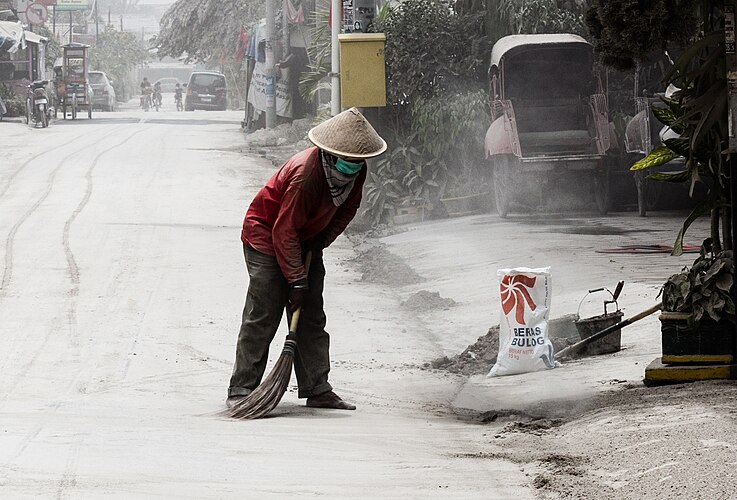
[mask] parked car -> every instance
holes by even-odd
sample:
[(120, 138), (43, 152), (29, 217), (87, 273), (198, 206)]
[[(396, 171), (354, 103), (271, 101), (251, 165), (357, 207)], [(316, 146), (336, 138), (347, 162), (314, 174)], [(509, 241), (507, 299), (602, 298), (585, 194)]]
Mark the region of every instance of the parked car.
[(189, 81), (186, 86), (185, 111), (192, 111), (196, 109), (219, 110), (223, 110), (227, 109), (227, 90), (225, 77), (223, 74), (215, 72), (193, 72), (190, 76)]
[(560, 193), (573, 188), (575, 199), (588, 198), (593, 191), (597, 209), (603, 214), (607, 212), (609, 203), (609, 177), (604, 156), (610, 146), (608, 111), (605, 93), (595, 67), (592, 46), (579, 36), (571, 34), (508, 35), (497, 41), (492, 50), (489, 73), (490, 78), (492, 121), (485, 138), (485, 156), (492, 159), (495, 200), (499, 214), (503, 217), (518, 206), (536, 207), (563, 201)]
[(175, 92), (176, 84), (182, 84), (177, 78), (171, 77), (164, 77), (166, 78), (161, 78), (154, 83), (154, 87), (158, 83), (161, 87), (162, 93), (171, 93)]
[(112, 85), (112, 79), (111, 81), (103, 71), (88, 71), (90, 85), (92, 88), (93, 93), (92, 100), (92, 107), (101, 109), (105, 111), (115, 111), (116, 107), (116, 96), (115, 91)]

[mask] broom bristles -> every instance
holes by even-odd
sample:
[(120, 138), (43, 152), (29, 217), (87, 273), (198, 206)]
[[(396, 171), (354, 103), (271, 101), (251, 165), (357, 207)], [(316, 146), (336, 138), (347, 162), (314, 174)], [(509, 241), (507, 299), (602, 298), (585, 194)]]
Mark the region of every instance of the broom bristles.
[(282, 353), (269, 374), (254, 391), (225, 412), (227, 416), (238, 419), (255, 419), (263, 417), (276, 407), (286, 392), (291, 375), (296, 344), (296, 337), (291, 333), (287, 337)]

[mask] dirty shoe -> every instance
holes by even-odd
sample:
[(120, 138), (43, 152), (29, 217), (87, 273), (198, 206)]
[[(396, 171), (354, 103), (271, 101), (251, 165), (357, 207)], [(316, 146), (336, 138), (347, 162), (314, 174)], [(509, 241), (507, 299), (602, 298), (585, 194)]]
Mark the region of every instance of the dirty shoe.
[(233, 407), (237, 405), (248, 397), (248, 395), (238, 395), (234, 396), (231, 396), (226, 399), (226, 405), (228, 409), (232, 409)]
[(332, 391), (330, 391), (313, 397), (307, 398), (306, 406), (316, 408), (324, 408), (348, 410), (355, 410), (356, 406), (348, 403), (344, 401)]

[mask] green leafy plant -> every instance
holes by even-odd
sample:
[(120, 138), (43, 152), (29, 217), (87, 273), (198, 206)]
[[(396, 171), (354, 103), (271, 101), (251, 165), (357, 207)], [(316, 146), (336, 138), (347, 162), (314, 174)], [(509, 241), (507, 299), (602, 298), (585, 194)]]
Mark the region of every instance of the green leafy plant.
[(23, 116), (25, 113), (25, 102), (24, 98), (16, 94), (8, 85), (0, 83), (0, 94), (6, 106), (7, 116), (12, 117)]
[(485, 88), (488, 57), (491, 46), (489, 39), (484, 34), (483, 13), (457, 14), (446, 0), (408, 0), (393, 8), (387, 7), (375, 21), (374, 28), (376, 32), (384, 32), (386, 36), (385, 55), (387, 70), (387, 88), (389, 101), (394, 105), (410, 104), (420, 97), (429, 97), (444, 93), (449, 89), (464, 90)]
[(242, 27), (255, 26), (263, 15), (265, 3), (261, 2), (248, 2), (237, 0), (176, 0), (164, 14), (160, 21), (160, 32), (152, 41), (160, 57), (170, 56), (176, 58), (184, 55), (186, 61), (204, 62), (220, 57), (232, 57), (239, 48)]
[(114, 26), (108, 25), (99, 35), (97, 44), (90, 48), (89, 52), (91, 69), (103, 71), (112, 79), (117, 97), (121, 100), (126, 99), (135, 93), (135, 87), (130, 84), (128, 77), (130, 72), (148, 59), (148, 53), (142, 41), (134, 33), (117, 31)]
[(320, 90), (330, 89), (330, 84), (324, 81), (330, 72), (331, 64), (331, 48), (330, 29), (328, 23), (328, 13), (315, 13), (311, 18), (310, 24), (312, 27), (309, 32), (310, 41), (310, 45), (307, 49), (309, 61), (307, 70), (302, 73), (300, 77), (299, 86), (300, 94), (305, 101), (312, 101)]
[(363, 198), (363, 214), (368, 217), (373, 226), (390, 221), (398, 202), (405, 194), (397, 175), (398, 166), (394, 165), (390, 158), (382, 158), (377, 163), (376, 167), (368, 170), (368, 176), (365, 184)]
[(728, 147), (726, 59), (724, 49), (724, 32), (715, 32), (702, 38), (682, 54), (667, 77), (666, 82), (680, 89), (668, 97), (662, 97), (663, 106), (653, 106), (653, 112), (656, 118), (680, 136), (664, 140), (664, 146), (655, 149), (647, 156), (633, 165), (632, 170), (644, 170), (663, 165), (679, 157), (685, 158), (685, 168), (680, 172), (651, 174), (647, 178), (669, 182), (690, 182), (692, 190), (695, 183), (704, 178), (710, 178), (709, 195), (706, 200), (696, 206), (686, 219), (676, 238), (673, 254), (680, 255), (686, 231), (694, 220), (705, 214), (711, 215), (711, 241), (716, 253), (732, 249), (731, 216), (726, 153)]
[(460, 195), (469, 194), (481, 186), (484, 172), (482, 139), (489, 124), (488, 99), (485, 91), (455, 93), (448, 93), (428, 98), (419, 98), (412, 107), (412, 116), (420, 149), (424, 151), (439, 162), (444, 162), (447, 166), (450, 188)]
[(709, 319), (718, 322), (725, 316), (734, 322), (735, 305), (731, 297), (731, 290), (734, 283), (734, 264), (732, 251), (723, 251), (715, 254), (710, 247), (711, 240), (707, 240), (702, 248), (701, 254), (694, 262), (690, 269), (686, 269), (682, 272), (669, 277), (664, 286), (662, 295), (663, 311), (687, 313), (692, 315), (692, 320), (697, 323), (704, 319)]
[(587, 34), (582, 10), (578, 8), (567, 9), (559, 7), (559, 2), (555, 0), (500, 0), (498, 4), (498, 13), (502, 24), (509, 34), (560, 33), (573, 33), (583, 35)]
[(417, 135), (412, 134), (379, 160), (375, 168), (369, 170), (364, 190), (364, 215), (368, 217), (373, 225), (390, 222), (398, 207), (420, 206), (431, 210), (443, 191), (447, 182), (447, 173), (446, 166), (434, 159), (428, 160), (413, 144)]
[(585, 22), (593, 39), (594, 47), (604, 64), (622, 70), (635, 69), (636, 62), (646, 60), (651, 53), (665, 49), (669, 40), (685, 44), (695, 33), (698, 26), (697, 6), (700, 2), (693, 0), (654, 0), (646, 2), (639, 0), (593, 0), (586, 14)]

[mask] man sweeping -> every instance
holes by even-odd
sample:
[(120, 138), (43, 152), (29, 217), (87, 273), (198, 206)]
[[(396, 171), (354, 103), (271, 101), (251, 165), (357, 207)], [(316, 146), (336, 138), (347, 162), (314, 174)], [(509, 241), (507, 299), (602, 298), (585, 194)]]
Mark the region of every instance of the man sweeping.
[[(351, 108), (311, 129), (307, 135), (315, 146), (296, 154), (285, 163), (256, 195), (246, 213), (241, 235), (249, 278), (249, 283), (236, 350), (235, 363), (228, 391), (227, 406), (231, 408), (247, 397), (260, 384), (267, 363), (269, 347), (280, 323), (285, 306), (289, 317), (297, 308), (302, 308), (297, 333), (297, 350), (294, 357), (294, 365), (298, 386), (298, 398), (307, 398), (306, 405), (312, 407), (354, 410), (355, 406), (344, 401), (334, 393), (328, 379), (330, 367), (329, 352), (329, 334), (325, 331), (326, 319), (323, 304), (323, 288), (325, 273), (321, 252), (339, 236), (354, 217), (360, 204), (367, 169), (365, 159), (380, 155), (386, 150), (386, 143), (356, 108)], [(312, 260), (308, 271), (304, 266), (305, 253), (312, 250)]]

